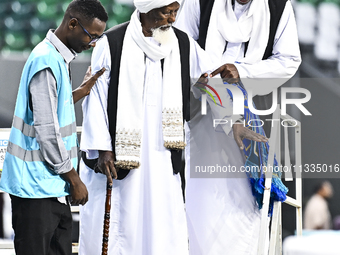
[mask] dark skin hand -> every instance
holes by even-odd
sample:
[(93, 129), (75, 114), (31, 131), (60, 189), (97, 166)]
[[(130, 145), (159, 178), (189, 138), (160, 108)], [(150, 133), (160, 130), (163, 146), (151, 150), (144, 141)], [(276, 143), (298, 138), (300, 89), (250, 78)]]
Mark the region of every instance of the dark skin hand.
[(228, 83), (231, 84), (239, 82), (240, 80), (239, 74), (237, 69), (234, 64), (224, 64), (210, 74), (210, 77), (213, 77), (217, 75), (218, 74), (220, 74), (223, 81)]
[[(244, 144), (243, 144), (242, 140), (245, 139), (253, 140), (259, 142), (267, 142), (268, 140), (269, 139), (243, 126), (243, 123), (235, 123), (234, 125), (233, 123), (233, 128), (234, 138), (237, 144), (241, 150), (244, 148)], [(204, 84), (208, 83), (208, 78), (207, 80), (208, 75), (209, 74), (205, 73), (204, 74), (203, 73), (197, 82), (196, 82), (195, 86), (202, 88), (204, 88)], [(216, 72), (218, 69), (214, 71)], [(215, 75), (218, 73), (214, 74)]]
[(259, 142), (267, 142), (268, 140), (268, 138), (249, 129), (245, 127), (243, 123), (237, 123), (233, 124), (233, 130), (234, 138), (237, 144), (241, 150), (244, 149), (244, 145), (242, 141), (243, 139), (247, 139)]
[(72, 200), (71, 203), (73, 205), (80, 205), (78, 204), (85, 205), (88, 200), (88, 192), (86, 187), (73, 167), (72, 170), (66, 173), (62, 174), (61, 175), (62, 178), (70, 184), (70, 192)]
[(203, 73), (197, 81), (195, 85), (196, 86), (200, 88), (205, 88), (205, 86), (204, 85), (208, 83), (208, 78), (207, 80), (208, 75), (209, 74), (205, 73), (204, 74)]
[(105, 68), (104, 67), (95, 74), (92, 77), (91, 72), (91, 67), (89, 66), (83, 80), (82, 84), (72, 92), (73, 98), (74, 103), (78, 102), (81, 99), (89, 94), (92, 88), (96, 82), (99, 77), (105, 72)]
[[(242, 141), (243, 139), (247, 139), (259, 142), (267, 142), (268, 138), (257, 133), (245, 127), (244, 127), (243, 123), (235, 123), (233, 126), (234, 139), (241, 150), (245, 147)], [(224, 64), (210, 74), (210, 77), (214, 77), (218, 74), (220, 74), (224, 82), (230, 83), (230, 84), (239, 82), (240, 80), (239, 74), (237, 69), (234, 64)]]
[(112, 184), (113, 180), (112, 178), (117, 179), (117, 173), (119, 169), (116, 169), (114, 165), (115, 157), (114, 153), (111, 151), (99, 151), (99, 156), (97, 165), (99, 169), (99, 172), (106, 175), (107, 177), (107, 182), (111, 184)]

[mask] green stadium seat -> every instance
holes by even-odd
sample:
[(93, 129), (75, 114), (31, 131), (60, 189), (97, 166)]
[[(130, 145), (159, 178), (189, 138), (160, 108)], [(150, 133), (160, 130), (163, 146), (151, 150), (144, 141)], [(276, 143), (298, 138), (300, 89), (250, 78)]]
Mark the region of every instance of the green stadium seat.
[[(38, 43), (45, 38), (47, 31), (52, 28), (56, 28), (61, 23), (65, 11), (71, 0), (0, 0), (0, 51), (25, 51), (30, 50)], [(109, 17), (107, 24), (107, 28), (111, 27), (129, 20), (131, 15), (134, 10), (134, 6), (117, 3), (115, 0), (100, 0), (104, 6), (108, 13)], [(86, 54), (91, 54), (91, 51), (86, 51)]]
[(72, 0), (43, 0), (39, 0), (39, 2), (45, 2), (48, 6), (51, 5), (59, 4), (64, 1), (66, 1), (64, 2), (68, 1), (69, 4)]
[(115, 1), (111, 0), (100, 0), (100, 1), (104, 6), (110, 4), (111, 4)]
[(36, 4), (40, 1), (42, 0), (16, 0), (19, 1), (21, 3), (35, 3)]
[(0, 49), (2, 49), (5, 43), (4, 38), (4, 30), (0, 29)]
[(11, 10), (10, 7), (10, 2), (8, 1), (1, 1), (0, 4), (0, 14), (2, 18), (3, 16), (8, 14), (8, 12), (9, 14)]
[(21, 17), (26, 16), (30, 16), (35, 15), (36, 9), (36, 3), (32, 2), (26, 2), (18, 1), (14, 1), (13, 3), (12, 1), (11, 8), (12, 12), (16, 15), (20, 15)]
[(111, 7), (111, 10), (110, 10), (114, 16), (116, 21), (120, 24), (130, 20), (131, 14), (132, 14), (134, 10), (132, 6), (123, 4), (114, 3)]
[(60, 13), (62, 13), (62, 6), (58, 3), (53, 3), (39, 2), (37, 6), (37, 17), (47, 19), (54, 19), (59, 16), (60, 16)]
[(29, 24), (27, 21), (27, 19), (21, 16), (15, 15), (11, 15), (13, 16), (7, 16), (4, 20), (4, 24), (5, 30), (10, 31), (24, 31), (28, 32), (29, 30)]
[(6, 32), (5, 37), (5, 47), (9, 50), (18, 51), (22, 51), (26, 49), (29, 47), (26, 35), (24, 33), (16, 32)]
[(33, 32), (32, 34), (31, 32), (30, 39), (30, 47), (33, 48), (39, 43), (46, 37), (46, 33), (40, 32)]
[(114, 26), (119, 24), (119, 23), (114, 16), (113, 18), (109, 18), (108, 22), (107, 23), (107, 29), (108, 29)]
[(66, 10), (70, 2), (69, 1), (65, 1), (61, 3), (63, 13), (65, 13)]
[(48, 30), (52, 28), (56, 28), (56, 21), (52, 19), (50, 19), (34, 17), (30, 20), (31, 32), (36, 32), (34, 31), (40, 32), (47, 33)]

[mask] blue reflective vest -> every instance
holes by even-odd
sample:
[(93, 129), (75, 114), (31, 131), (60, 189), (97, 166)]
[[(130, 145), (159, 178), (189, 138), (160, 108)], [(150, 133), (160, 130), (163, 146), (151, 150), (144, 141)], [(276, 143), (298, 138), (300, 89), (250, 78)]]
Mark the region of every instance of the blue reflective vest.
[(73, 167), (77, 169), (77, 137), (76, 130), (75, 113), (72, 94), (72, 88), (69, 77), (67, 67), (62, 56), (49, 41), (46, 39), (37, 45), (30, 55), (24, 67), (19, 87), (16, 103), (13, 122), (3, 168), (0, 184), (0, 189), (6, 192), (19, 197), (28, 198), (62, 197), (69, 194), (69, 184), (53, 171), (44, 159), (41, 152), (35, 136), (33, 113), (29, 106), (29, 85), (32, 78), (36, 73), (46, 68), (50, 68), (56, 80), (57, 85), (58, 105), (57, 113), (62, 139), (71, 159)]

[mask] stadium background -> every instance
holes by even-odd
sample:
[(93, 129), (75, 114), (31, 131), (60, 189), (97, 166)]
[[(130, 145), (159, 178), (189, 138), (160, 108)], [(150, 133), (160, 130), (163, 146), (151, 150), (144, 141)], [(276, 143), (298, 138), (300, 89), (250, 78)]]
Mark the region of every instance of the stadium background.
[[(302, 163), (309, 163), (334, 164), (339, 163), (339, 140), (340, 121), (337, 115), (339, 108), (340, 91), (339, 74), (339, 28), (340, 20), (339, 1), (328, 0), (324, 1), (314, 0), (302, 0), (293, 2), (295, 10), (303, 62), (299, 70), (292, 81), (287, 86), (304, 86), (312, 93), (312, 99), (305, 106), (313, 115), (312, 117), (304, 116), (296, 109), (291, 108), (288, 113), (302, 122)], [(0, 0), (0, 128), (9, 128), (11, 125), (18, 86), (22, 69), (31, 49), (44, 38), (48, 29), (55, 28), (59, 25), (65, 10), (70, 0), (20, 0), (16, 1), (10, 0)], [(101, 0), (109, 15), (108, 28), (128, 20), (134, 9), (131, 0)], [(71, 66), (74, 89), (81, 83), (87, 67), (90, 63), (91, 50), (78, 55), (76, 60), (72, 62)], [(283, 236), (294, 235), (295, 221), (295, 210), (283, 204)], [(340, 214), (340, 192), (339, 177), (329, 179), (333, 185), (334, 191), (334, 196), (330, 201), (330, 210), (333, 217)], [(310, 179), (303, 179), (303, 205), (312, 193), (313, 188), (322, 178), (314, 178)], [(77, 125), (81, 125), (82, 116), (81, 111), (81, 103), (76, 103)], [(294, 183), (287, 183), (292, 193), (294, 193)], [(12, 238), (11, 233), (5, 230), (5, 238)], [(5, 222), (5, 225), (10, 226), (10, 222)], [(308, 83), (302, 82), (304, 78)], [(3, 220), (8, 221), (8, 217)]]

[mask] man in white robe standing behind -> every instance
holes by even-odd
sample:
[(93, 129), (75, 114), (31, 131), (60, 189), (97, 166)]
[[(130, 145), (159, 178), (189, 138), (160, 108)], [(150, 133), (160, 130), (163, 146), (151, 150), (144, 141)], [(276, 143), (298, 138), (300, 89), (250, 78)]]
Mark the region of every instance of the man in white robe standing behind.
[[(294, 75), (300, 65), (301, 61), (294, 14), (290, 0), (186, 0), (175, 23), (176, 27), (186, 32), (198, 42), (202, 48), (208, 52), (215, 66), (226, 63), (219, 71), (226, 77), (226, 81), (233, 83), (241, 80), (246, 90), (252, 89), (253, 95), (264, 95), (283, 83)], [(260, 225), (260, 216), (259, 211), (255, 206), (255, 202), (245, 173), (243, 178), (190, 178), (189, 166), (186, 172), (186, 208), (189, 231), (190, 254), (194, 255), (247, 254), (257, 254), (257, 248)], [(204, 142), (206, 150), (197, 157), (208, 165), (231, 165), (239, 169), (244, 163), (237, 150), (235, 142), (228, 137), (228, 132), (222, 133), (211, 130), (208, 141)], [(258, 78), (276, 78), (275, 85), (254, 87), (252, 81)], [(205, 118), (196, 123), (191, 123), (191, 133), (198, 133), (205, 126), (209, 126)], [(258, 109), (269, 109), (271, 105), (265, 97), (260, 97), (255, 103)], [(202, 135), (198, 135), (200, 140), (204, 139)]]

